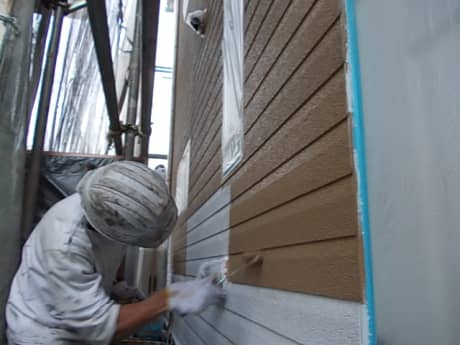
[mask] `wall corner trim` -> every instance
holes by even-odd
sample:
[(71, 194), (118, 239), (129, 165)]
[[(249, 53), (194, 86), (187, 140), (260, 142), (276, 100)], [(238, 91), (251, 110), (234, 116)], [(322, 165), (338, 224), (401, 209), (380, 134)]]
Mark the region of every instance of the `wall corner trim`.
[(377, 344), (375, 320), (374, 288), (373, 279), (372, 252), (368, 200), (368, 194), (365, 145), (363, 115), (361, 81), (358, 40), (355, 6), (355, 0), (344, 0), (346, 17), (347, 45), (347, 83), (349, 102), (349, 107), (352, 119), (353, 152), (358, 188), (358, 206), (359, 220), (362, 233), (364, 252), (365, 286), (365, 301), (367, 305), (367, 325), (363, 326), (363, 330), (367, 330), (367, 341), (363, 344), (373, 345)]

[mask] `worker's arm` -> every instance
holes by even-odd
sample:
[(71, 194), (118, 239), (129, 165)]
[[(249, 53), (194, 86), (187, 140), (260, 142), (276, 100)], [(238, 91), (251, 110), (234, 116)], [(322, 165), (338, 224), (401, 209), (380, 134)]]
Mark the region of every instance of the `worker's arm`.
[(116, 336), (122, 336), (127, 335), (146, 324), (167, 310), (176, 311), (181, 314), (194, 314), (199, 313), (205, 309), (210, 305), (219, 303), (224, 300), (224, 293), (222, 289), (214, 284), (208, 279), (197, 279), (189, 281), (171, 284), (168, 288), (159, 292), (155, 293), (148, 298), (140, 302), (124, 305), (120, 307), (117, 323)]
[(127, 304), (120, 307), (117, 323), (116, 336), (124, 336), (130, 334), (137, 329), (148, 323), (153, 319), (162, 313), (168, 310), (168, 301), (167, 290), (163, 290), (152, 295), (148, 298), (138, 303)]

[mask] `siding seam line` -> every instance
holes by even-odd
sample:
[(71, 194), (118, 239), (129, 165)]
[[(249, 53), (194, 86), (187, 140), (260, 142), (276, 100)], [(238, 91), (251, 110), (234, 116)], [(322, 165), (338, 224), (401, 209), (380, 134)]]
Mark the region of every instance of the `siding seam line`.
[[(320, 140), (330, 132), (342, 124), (343, 122), (348, 121), (348, 116), (332, 126), (327, 130), (310, 143), (300, 149), (290, 156), (284, 161), (280, 162), (280, 164), (276, 166), (254, 183), (237, 195), (233, 197), (231, 201), (220, 208), (208, 217), (191, 229), (189, 230), (191, 231), (213, 216), (241, 196), (246, 192), (257, 184), (262, 180), (267, 177), (302, 151), (303, 151), (315, 143)], [(343, 67), (342, 65), (324, 84), (324, 85), (332, 79)], [(234, 176), (232, 173), (227, 180), (223, 181), (222, 185), (230, 181), (230, 178)], [(260, 150), (261, 147), (266, 144), (268, 140), (261, 144), (261, 145), (255, 153)], [(245, 160), (242, 165), (246, 164), (247, 160)], [(212, 176), (214, 176), (218, 169)], [(252, 157), (252, 154), (248, 159)], [(210, 199), (208, 198), (205, 202)], [(190, 202), (192, 203), (195, 199)], [(303, 104), (300, 108), (304, 106)]]
[[(273, 29), (270, 35), (270, 37), (264, 45), (258, 56), (256, 58), (250, 70), (246, 75), (244, 82), (246, 83), (252, 73), (254, 69), (257, 65), (261, 57), (265, 51), (270, 42), (274, 35), (274, 34), (278, 29), (285, 15), (288, 10), (292, 5), (292, 0), (289, 1), (291, 1), (289, 5), (285, 8), (280, 18)], [(252, 47), (251, 45), (251, 48), (250, 48), (245, 56), (245, 60), (251, 51)]]
[[(322, 43), (325, 38), (331, 31), (337, 23), (340, 23), (340, 13), (334, 20), (331, 24), (312, 47), (308, 53), (305, 56), (298, 64), (288, 77), (282, 84), (280, 87), (271, 98), (267, 104), (260, 112), (255, 118), (252, 122), (245, 130), (245, 134), (251, 130), (251, 129), (262, 115), (272, 103), (275, 99), (280, 93), (288, 82), (294, 77), (296, 73), (299, 69), (309, 58), (316, 50), (317, 47)], [(249, 105), (252, 101), (266, 79), (272, 69), (264, 75), (264, 77), (254, 92), (251, 98), (245, 106), (245, 109), (249, 107)], [(273, 63), (272, 67), (275, 65)]]
[(260, 24), (257, 29), (254, 35), (254, 36), (249, 44), (248, 48), (246, 52), (244, 52), (244, 59), (245, 59), (251, 48), (256, 40), (258, 35), (266, 20), (268, 15), (270, 12), (273, 6), (275, 0), (271, 0), (270, 4), (267, 9)]
[[(253, 92), (253, 94), (247, 102), (245, 101), (244, 107), (246, 107), (250, 102), (262, 83), (273, 68), (273, 67), (279, 59), (282, 54), (291, 41), (307, 18), (309, 16), (313, 9), (320, 0), (315, 0), (311, 3), (310, 7), (302, 18), (301, 20), (283, 46), (268, 70), (267, 70), (259, 84), (257, 88)], [(254, 66), (250, 73), (245, 80), (245, 84), (248, 81), (264, 52), (266, 48), (272, 40), (273, 36), (268, 42), (261, 54), (259, 58), (254, 65)]]
[[(342, 64), (334, 71), (314, 90), (310, 96), (306, 99), (290, 114), (286, 118), (275, 130), (272, 134), (263, 141), (253, 152), (243, 159), (234, 171), (231, 172), (224, 181), (224, 183), (228, 182), (256, 153), (270, 140), (270, 138), (280, 131), (283, 126), (289, 121), (306, 105), (340, 72), (344, 68), (344, 64)], [(304, 147), (304, 148), (308, 147), (310, 144)], [(249, 132), (244, 134), (246, 136)], [(287, 161), (281, 162), (283, 163)]]

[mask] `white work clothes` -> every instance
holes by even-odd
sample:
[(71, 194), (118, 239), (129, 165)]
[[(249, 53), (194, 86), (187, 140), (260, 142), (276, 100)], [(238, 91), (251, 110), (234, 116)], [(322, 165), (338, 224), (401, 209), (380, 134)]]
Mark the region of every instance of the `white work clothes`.
[(55, 345), (74, 344), (109, 344), (114, 336), (120, 306), (110, 299), (110, 290), (125, 251), (124, 246), (111, 240), (88, 228), (80, 202), (80, 196), (75, 194), (59, 202), (50, 209), (35, 228), (23, 249), (21, 265), (13, 280), (6, 311), (8, 344), (51, 344)]

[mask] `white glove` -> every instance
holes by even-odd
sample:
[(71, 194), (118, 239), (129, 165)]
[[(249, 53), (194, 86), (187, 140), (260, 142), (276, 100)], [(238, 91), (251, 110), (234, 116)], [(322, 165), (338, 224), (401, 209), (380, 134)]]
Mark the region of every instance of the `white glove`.
[(213, 304), (220, 304), (224, 302), (225, 298), (225, 294), (222, 288), (213, 283), (211, 279), (199, 279), (182, 282), (173, 283), (168, 287), (169, 301), (169, 309), (180, 313), (181, 314), (198, 314), (205, 310), (209, 306)]

